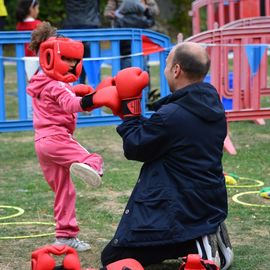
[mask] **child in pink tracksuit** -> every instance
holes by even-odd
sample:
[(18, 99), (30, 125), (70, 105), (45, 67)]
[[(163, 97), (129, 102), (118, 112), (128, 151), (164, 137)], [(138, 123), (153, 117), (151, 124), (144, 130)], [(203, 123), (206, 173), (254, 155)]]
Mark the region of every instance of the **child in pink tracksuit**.
[(70, 174), (80, 177), (89, 184), (93, 186), (99, 186), (101, 183), (101, 176), (103, 173), (103, 161), (101, 156), (95, 153), (90, 153), (74, 139), (73, 134), (76, 125), (77, 113), (83, 111), (82, 104), (82, 97), (75, 95), (73, 88), (69, 83), (77, 80), (80, 74), (82, 66), (83, 46), (81, 42), (61, 37), (56, 37), (56, 28), (54, 28), (48, 23), (42, 23), (37, 29), (33, 31), (30, 47), (33, 51), (39, 54), (41, 70), (33, 76), (27, 88), (27, 93), (33, 97), (33, 111), (34, 109), (33, 121), (35, 132), (35, 149), (45, 178), (52, 189), (55, 193), (54, 212), (54, 216), (56, 223), (56, 239), (55, 244), (65, 244), (74, 248), (78, 251), (84, 251), (90, 249), (90, 245), (78, 239), (77, 236), (79, 229), (75, 212), (76, 192)]

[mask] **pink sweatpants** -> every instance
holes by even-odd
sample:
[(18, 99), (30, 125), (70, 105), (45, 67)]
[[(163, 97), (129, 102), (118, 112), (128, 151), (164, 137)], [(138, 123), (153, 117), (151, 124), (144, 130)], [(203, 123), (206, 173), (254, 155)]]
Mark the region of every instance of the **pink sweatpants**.
[(56, 135), (43, 138), (35, 142), (35, 149), (45, 178), (52, 189), (55, 193), (54, 210), (54, 216), (56, 223), (56, 237), (76, 237), (79, 231), (79, 229), (76, 218), (76, 194), (74, 186), (70, 176), (69, 169), (72, 163), (77, 162), (83, 163), (89, 165), (101, 175), (103, 174), (102, 168), (103, 164), (103, 161), (101, 156), (95, 153), (91, 154), (68, 134), (66, 135)]

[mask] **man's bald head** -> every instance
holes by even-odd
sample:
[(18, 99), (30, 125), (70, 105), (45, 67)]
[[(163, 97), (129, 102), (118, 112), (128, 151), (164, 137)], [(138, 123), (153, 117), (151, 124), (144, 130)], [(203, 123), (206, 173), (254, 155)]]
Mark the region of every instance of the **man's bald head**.
[(175, 64), (179, 64), (179, 65), (189, 79), (194, 80), (203, 79), (206, 75), (209, 69), (210, 65), (210, 60), (205, 48), (198, 44), (199, 43), (189, 42), (184, 42), (176, 45), (173, 49), (173, 56), (172, 63)]

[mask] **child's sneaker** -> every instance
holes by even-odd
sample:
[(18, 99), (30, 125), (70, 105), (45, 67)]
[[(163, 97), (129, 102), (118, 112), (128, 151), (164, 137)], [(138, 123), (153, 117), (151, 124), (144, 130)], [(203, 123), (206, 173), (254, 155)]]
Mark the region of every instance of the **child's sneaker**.
[(75, 177), (76, 177), (82, 180), (87, 184), (94, 187), (98, 187), (101, 185), (102, 181), (100, 175), (92, 168), (88, 165), (83, 163), (73, 163), (70, 167), (70, 171), (72, 178)]
[(86, 251), (91, 249), (91, 246), (89, 244), (79, 240), (78, 238), (56, 238), (55, 242), (52, 244), (57, 245), (65, 245), (69, 246), (73, 248), (77, 251)]
[(233, 261), (233, 257), (234, 257), (232, 246), (229, 237), (228, 232), (226, 226), (224, 222), (222, 222), (219, 227), (217, 233), (216, 232), (218, 242), (219, 252), (221, 263), (221, 267), (220, 265), (221, 270), (227, 270), (231, 265)]

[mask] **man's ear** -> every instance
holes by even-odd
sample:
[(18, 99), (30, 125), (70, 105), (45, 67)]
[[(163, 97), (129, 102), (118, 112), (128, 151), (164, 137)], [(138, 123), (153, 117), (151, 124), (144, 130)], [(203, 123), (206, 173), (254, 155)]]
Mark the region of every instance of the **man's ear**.
[(177, 78), (181, 73), (181, 68), (179, 64), (175, 64), (174, 69), (173, 73), (174, 71), (174, 77)]

